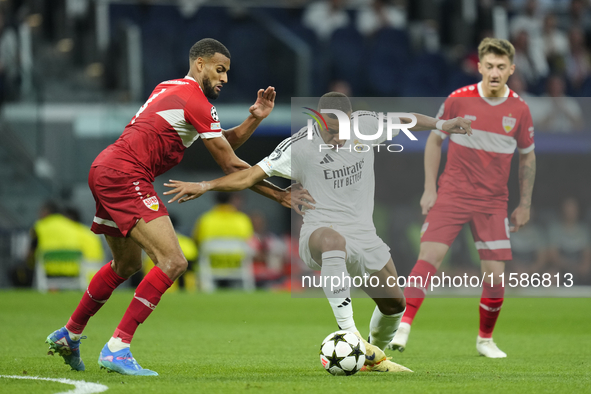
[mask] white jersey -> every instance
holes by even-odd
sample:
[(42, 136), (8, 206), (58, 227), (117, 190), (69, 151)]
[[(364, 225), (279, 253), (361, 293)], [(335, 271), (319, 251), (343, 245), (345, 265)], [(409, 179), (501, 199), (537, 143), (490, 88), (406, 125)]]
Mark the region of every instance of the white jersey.
[[(307, 128), (302, 129), (291, 137), (283, 141), (272, 154), (257, 164), (270, 176), (278, 176), (291, 179), (302, 184), (316, 200), (315, 210), (305, 210), (304, 225), (349, 226), (354, 225), (355, 231), (375, 233), (373, 219), (375, 179), (374, 168), (374, 150), (367, 148), (354, 150), (358, 144), (374, 144), (383, 143), (386, 138), (385, 126), (381, 138), (376, 141), (360, 141), (356, 139), (349, 140), (338, 150), (320, 149), (321, 144), (325, 144), (316, 126), (311, 141), (307, 137)], [(366, 135), (376, 134), (379, 118), (375, 112), (357, 111), (359, 130)]]

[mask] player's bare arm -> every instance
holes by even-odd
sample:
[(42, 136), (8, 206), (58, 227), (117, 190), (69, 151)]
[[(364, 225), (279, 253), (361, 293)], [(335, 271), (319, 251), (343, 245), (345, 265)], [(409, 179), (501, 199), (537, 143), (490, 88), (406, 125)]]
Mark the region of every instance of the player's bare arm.
[[(225, 174), (230, 174), (234, 172), (250, 168), (250, 165), (237, 157), (234, 152), (228, 141), (223, 137), (208, 139), (204, 139), (204, 144)], [(250, 187), (252, 190), (289, 208), (291, 207), (291, 201), (290, 192), (280, 188), (269, 182), (264, 180)]]
[[(227, 192), (240, 191), (253, 186), (265, 180), (268, 176), (260, 167), (256, 165), (247, 169), (235, 172), (220, 178), (209, 181), (197, 182), (186, 182), (175, 180), (171, 180), (163, 185), (172, 189), (163, 194), (168, 195), (177, 194), (167, 202), (171, 203), (177, 201), (181, 203), (195, 199), (210, 191), (218, 191)], [(297, 213), (303, 214), (298, 206), (304, 206), (313, 210), (315, 201), (308, 191), (298, 184), (294, 184), (287, 189), (290, 194), (290, 203)]]
[(274, 87), (270, 86), (265, 89), (266, 90), (260, 89), (257, 94), (257, 98), (254, 104), (249, 109), (250, 114), (246, 120), (241, 124), (233, 128), (223, 131), (224, 135), (234, 150), (241, 146), (253, 133), (263, 120), (270, 114), (274, 107), (276, 92)]
[(215, 191), (230, 192), (244, 190), (269, 177), (258, 165), (244, 170), (235, 172), (220, 178), (209, 181), (195, 182), (186, 182), (174, 180), (170, 180), (169, 183), (165, 183), (164, 185), (173, 189), (164, 193), (164, 195), (177, 194), (167, 202), (171, 203), (177, 201), (181, 203), (195, 199), (210, 191)]
[[(457, 116), (456, 118), (444, 121), (441, 129), (447, 133), (460, 134), (472, 135), (471, 121)], [(437, 128), (437, 123), (439, 120), (435, 118), (421, 114), (413, 113), (417, 120), (416, 125), (407, 130), (413, 131), (417, 131), (432, 130)], [(402, 118), (400, 119), (402, 123), (409, 123), (412, 121), (408, 118)]]
[(530, 217), (531, 200), (536, 171), (536, 161), (535, 152), (533, 151), (524, 154), (520, 154), (519, 159), (519, 174), (520, 196), (520, 202), (517, 208), (512, 212), (511, 219), (512, 224), (511, 228), (511, 232), (516, 232), (529, 221)]
[(425, 149), (424, 160), (425, 181), (424, 188), (424, 192), (421, 198), (420, 203), (422, 210), (422, 214), (426, 215), (436, 202), (437, 196), (437, 177), (439, 169), (441, 157), (441, 149), (443, 140), (439, 135), (432, 131), (427, 141)]

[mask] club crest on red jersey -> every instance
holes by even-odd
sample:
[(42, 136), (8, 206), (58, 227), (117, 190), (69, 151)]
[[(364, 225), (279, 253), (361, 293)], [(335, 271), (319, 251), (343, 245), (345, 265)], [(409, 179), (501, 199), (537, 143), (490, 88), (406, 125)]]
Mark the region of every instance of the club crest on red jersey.
[(506, 133), (508, 133), (512, 131), (516, 124), (516, 118), (510, 117), (512, 116), (504, 116), (502, 120), (502, 126)]
[(148, 197), (142, 200), (146, 207), (154, 211), (158, 211), (159, 207), (159, 202), (156, 196), (151, 196), (153, 197)]

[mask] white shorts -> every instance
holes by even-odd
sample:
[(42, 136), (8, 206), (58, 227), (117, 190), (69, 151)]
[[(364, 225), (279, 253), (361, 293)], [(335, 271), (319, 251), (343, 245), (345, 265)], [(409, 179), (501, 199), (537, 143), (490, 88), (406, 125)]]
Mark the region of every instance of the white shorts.
[(312, 258), (309, 246), (309, 239), (312, 233), (319, 228), (324, 227), (332, 228), (345, 238), (346, 244), (346, 264), (348, 273), (351, 277), (362, 276), (365, 274), (370, 275), (381, 270), (391, 258), (390, 253), (390, 249), (377, 235), (375, 231), (370, 233), (355, 231), (349, 227), (333, 225), (327, 226), (326, 224), (306, 225), (304, 224), (301, 229), (299, 244), (299, 249), (300, 257), (310, 269), (321, 271), (321, 266)]

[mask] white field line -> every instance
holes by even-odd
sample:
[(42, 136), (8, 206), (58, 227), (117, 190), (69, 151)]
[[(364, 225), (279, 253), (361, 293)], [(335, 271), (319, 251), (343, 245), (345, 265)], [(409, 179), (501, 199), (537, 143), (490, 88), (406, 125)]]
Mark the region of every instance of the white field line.
[(102, 384), (86, 382), (81, 380), (74, 380), (62, 378), (46, 378), (35, 376), (6, 375), (5, 375), (0, 375), (0, 378), (21, 379), (52, 381), (65, 384), (74, 385), (75, 387), (74, 389), (69, 391), (56, 393), (57, 394), (85, 394), (100, 393), (108, 390), (108, 387)]

